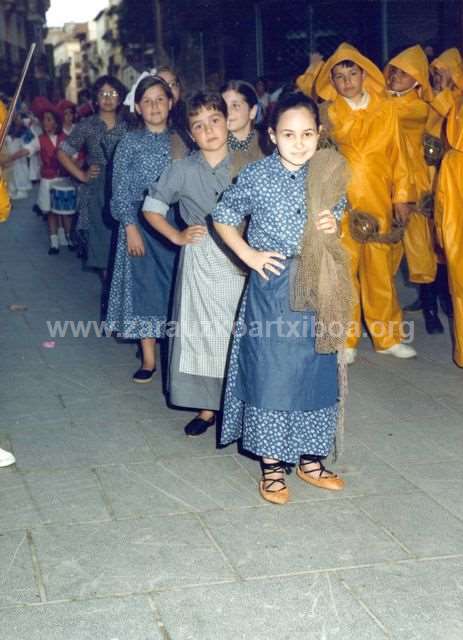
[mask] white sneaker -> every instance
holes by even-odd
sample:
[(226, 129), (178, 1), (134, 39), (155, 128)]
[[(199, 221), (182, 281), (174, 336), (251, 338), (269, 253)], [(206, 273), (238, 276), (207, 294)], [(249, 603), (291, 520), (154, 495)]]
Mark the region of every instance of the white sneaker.
[(385, 350), (377, 350), (377, 353), (391, 355), (398, 358), (405, 359), (416, 357), (417, 354), (414, 348), (409, 345), (402, 343), (398, 343)]
[(351, 348), (347, 347), (344, 352), (345, 354), (345, 359), (347, 364), (350, 365), (354, 363), (356, 359), (357, 353), (357, 349), (355, 348)]
[(0, 448), (0, 467), (6, 467), (11, 465), (15, 463), (15, 459), (14, 455), (7, 451)]

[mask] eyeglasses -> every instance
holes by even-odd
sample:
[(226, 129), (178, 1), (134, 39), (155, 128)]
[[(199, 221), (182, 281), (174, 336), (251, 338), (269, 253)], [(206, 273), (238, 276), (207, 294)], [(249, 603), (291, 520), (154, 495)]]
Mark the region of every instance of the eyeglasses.
[(102, 91), (98, 94), (100, 98), (115, 98), (119, 97), (119, 95), (117, 91), (113, 90), (111, 91)]

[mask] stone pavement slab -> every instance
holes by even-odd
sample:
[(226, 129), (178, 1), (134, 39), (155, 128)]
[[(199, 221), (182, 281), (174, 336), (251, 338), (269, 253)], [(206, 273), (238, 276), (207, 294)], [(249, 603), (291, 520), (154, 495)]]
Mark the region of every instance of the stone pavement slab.
[(2, 640), (160, 640), (165, 640), (157, 624), (148, 599), (143, 597), (132, 597), (125, 599), (103, 599), (94, 601), (72, 602), (18, 609), (14, 608), (2, 611)]
[(336, 575), (327, 573), (287, 578), (253, 581), (236, 584), (227, 584), (188, 590), (174, 591), (153, 596), (171, 638), (182, 640), (267, 640), (274, 637), (283, 640), (344, 640), (351, 637), (360, 640), (383, 640), (389, 637), (347, 589), (343, 588)]
[(33, 536), (48, 598), (52, 600), (150, 592), (154, 589), (232, 580), (236, 576), (215, 543), (194, 516), (189, 515), (157, 517), (148, 516), (142, 519), (87, 525), (61, 526), (56, 525), (34, 529)]
[(463, 636), (463, 557), (445, 560), (435, 560), (428, 562), (409, 562), (348, 571), (342, 573), (342, 579), (351, 589), (353, 594), (364, 602), (369, 609), (374, 611), (383, 624), (389, 629), (391, 638), (395, 640), (422, 640), (426, 638), (438, 640), (460, 640)]
[(271, 506), (254, 509), (243, 509), (235, 511), (218, 511), (205, 513), (202, 517), (212, 535), (238, 572), (244, 578), (281, 575), (379, 562), (391, 559), (399, 560), (408, 557), (404, 549), (379, 526), (375, 525), (360, 509), (346, 500), (333, 500), (328, 502), (287, 504), (282, 510)]
[(392, 533), (412, 554), (420, 557), (446, 555), (463, 554), (463, 521), (455, 517), (430, 497), (417, 492), (418, 493), (402, 495), (399, 500), (390, 496), (385, 496), (379, 501), (371, 497), (354, 498), (352, 502), (370, 516), (372, 520)]
[[(33, 603), (40, 602), (39, 588), (36, 584), (28, 535), (26, 531), (16, 531), (18, 532), (0, 533), (0, 608), (7, 607), (17, 603)], [(3, 618), (3, 610), (0, 616), (1, 621)]]
[(201, 458), (186, 456), (168, 460), (160, 460), (155, 463), (111, 466), (99, 468), (97, 472), (116, 518), (136, 518), (149, 514), (156, 514), (199, 511), (260, 505), (261, 501), (255, 490), (255, 484), (252, 478), (243, 473), (243, 469), (232, 456)]

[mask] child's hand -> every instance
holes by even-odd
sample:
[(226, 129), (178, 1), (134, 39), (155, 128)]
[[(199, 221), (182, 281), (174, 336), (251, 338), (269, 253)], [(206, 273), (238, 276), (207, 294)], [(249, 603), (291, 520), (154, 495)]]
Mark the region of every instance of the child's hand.
[(323, 62), (323, 56), (317, 51), (315, 51), (310, 53), (309, 58), (309, 62), (310, 66), (317, 64), (320, 62)]
[(324, 210), (319, 213), (317, 217), (316, 224), (317, 229), (329, 234), (337, 232), (337, 222), (335, 217), (330, 210)]
[(100, 169), (99, 165), (91, 165), (87, 171), (82, 172), (81, 181), (85, 183), (87, 183), (91, 180), (95, 178), (99, 175), (101, 170)]
[(194, 225), (188, 227), (184, 230), (176, 234), (175, 244), (182, 246), (189, 244), (198, 244), (207, 233), (206, 227), (201, 225)]
[(145, 255), (145, 249), (143, 239), (136, 225), (134, 224), (127, 224), (126, 227), (127, 245), (128, 255), (135, 257), (141, 257)]
[(254, 249), (250, 249), (249, 254), (243, 257), (243, 261), (251, 268), (256, 271), (263, 279), (267, 280), (269, 279), (265, 271), (269, 271), (275, 275), (279, 276), (285, 267), (282, 263), (286, 258), (285, 256), (279, 253), (270, 251), (259, 251)]
[(439, 86), (437, 91), (442, 91), (448, 87), (450, 87), (452, 83), (452, 77), (449, 69), (445, 68), (440, 68), (437, 70), (438, 82)]
[(394, 220), (399, 224), (405, 226), (409, 219), (411, 212), (411, 206), (406, 203), (396, 203), (394, 206)]

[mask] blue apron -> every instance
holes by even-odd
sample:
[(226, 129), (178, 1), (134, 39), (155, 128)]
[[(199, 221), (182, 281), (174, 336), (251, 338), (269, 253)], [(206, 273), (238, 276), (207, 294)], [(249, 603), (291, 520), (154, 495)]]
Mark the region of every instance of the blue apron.
[(261, 409), (288, 411), (311, 411), (333, 406), (337, 401), (337, 354), (319, 354), (315, 352), (315, 338), (314, 331), (315, 315), (311, 312), (295, 312), (290, 309), (290, 258), (280, 276), (276, 276), (268, 272), (269, 280), (264, 280), (255, 271), (251, 272), (247, 292), (244, 319), (245, 327), (240, 338), (237, 375), (234, 391), (235, 396), (246, 403)]
[[(141, 214), (138, 224), (145, 248), (145, 256), (131, 257), (131, 273), (133, 282), (132, 299), (132, 308), (134, 316), (148, 317), (167, 316), (169, 308), (176, 261), (179, 249), (173, 245), (167, 239), (152, 228)], [(168, 222), (178, 229), (174, 209), (170, 209), (167, 215)]]

